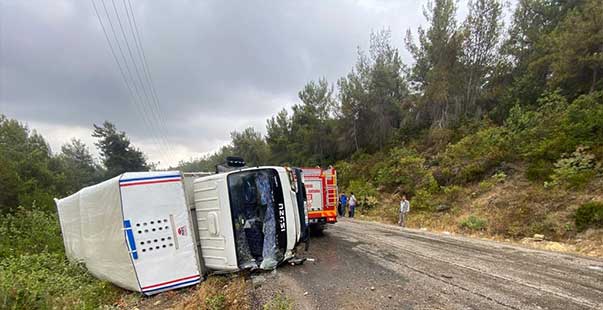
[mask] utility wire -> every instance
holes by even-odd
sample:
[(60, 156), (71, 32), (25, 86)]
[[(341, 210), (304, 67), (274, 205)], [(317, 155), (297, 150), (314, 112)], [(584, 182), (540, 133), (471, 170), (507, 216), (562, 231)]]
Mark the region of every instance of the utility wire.
[[(113, 8), (117, 21), (129, 55), (134, 68), (135, 73), (139, 83), (142, 94), (146, 98), (142, 100), (141, 104), (149, 113), (153, 129), (155, 129), (159, 137), (159, 142), (163, 145), (160, 147), (169, 149), (169, 148), (166, 142), (166, 138), (162, 134), (161, 130), (156, 127), (156, 124), (159, 124), (159, 120), (157, 115), (152, 109), (152, 107), (148, 107), (147, 103), (152, 101), (147, 91), (147, 88), (139, 71), (137, 63), (135, 57), (133, 53), (127, 36), (125, 31), (116, 5), (115, 0), (111, 0)], [(170, 155), (169, 151), (167, 155)]]
[[(152, 103), (155, 113), (157, 114), (160, 126), (164, 133), (167, 133), (167, 127), (163, 112), (162, 111), (161, 106), (150, 70), (143, 46), (141, 37), (134, 13), (131, 1), (129, 0), (122, 0), (128, 18), (128, 22), (135, 42), (135, 46), (140, 58), (144, 74), (147, 80), (151, 95), (153, 99)], [(169, 150), (173, 150), (174, 149), (169, 140), (167, 138), (166, 140)]]
[[(124, 61), (123, 66), (122, 65), (118, 57), (109, 35), (100, 15), (99, 11), (94, 0), (91, 0), (93, 7), (102, 29), (105, 37), (109, 46), (111, 53), (117, 65), (123, 80), (130, 96), (133, 100), (133, 104), (140, 113), (147, 127), (151, 128), (147, 117), (145, 112), (136, 102), (140, 100), (130, 84), (126, 74), (126, 71), (129, 73), (130, 77), (132, 76), (126, 61), (125, 57), (118, 40), (113, 26), (104, 2), (105, 1), (101, 0), (110, 26), (114, 37), (116, 41), (115, 43), (117, 46)], [(152, 138), (158, 145), (156, 137), (152, 134)], [(164, 157), (165, 156), (162, 151), (160, 148), (160, 151)], [(125, 71), (123, 67), (124, 65), (126, 69)]]

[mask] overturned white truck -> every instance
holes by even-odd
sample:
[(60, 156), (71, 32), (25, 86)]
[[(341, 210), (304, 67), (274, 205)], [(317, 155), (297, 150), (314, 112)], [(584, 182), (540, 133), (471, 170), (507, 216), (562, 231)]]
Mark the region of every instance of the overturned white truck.
[(175, 171), (126, 173), (96, 185), (87, 187), (68, 197), (56, 201), (67, 256), (70, 260), (83, 263), (93, 275), (127, 289), (150, 295), (164, 291), (196, 284), (209, 272), (230, 272), (242, 269), (271, 269), (293, 257), (296, 246), (307, 234), (307, 216), (304, 205), (303, 180), (299, 170), (280, 167), (256, 167), (215, 174), (185, 174)]

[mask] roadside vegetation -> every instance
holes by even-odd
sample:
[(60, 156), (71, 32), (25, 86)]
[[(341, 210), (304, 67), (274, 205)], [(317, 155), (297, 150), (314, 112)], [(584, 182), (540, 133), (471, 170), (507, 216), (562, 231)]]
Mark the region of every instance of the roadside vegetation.
[[(540, 233), (550, 240), (576, 242), (576, 251), (603, 256), (603, 26), (603, 7), (599, 0), (566, 1), (519, 0), (509, 25), (502, 25), (502, 0), (471, 0), (466, 19), (458, 22), (455, 0), (434, 0), (426, 8), (427, 27), (408, 31), (405, 47), (415, 60), (405, 65), (387, 30), (372, 32), (368, 50), (359, 50), (357, 60), (348, 74), (331, 83), (323, 78), (307, 83), (299, 93), (300, 103), (282, 110), (267, 120), (266, 135), (251, 127), (231, 134), (232, 142), (210, 156), (180, 163), (177, 168), (186, 171), (211, 171), (226, 155), (242, 155), (250, 165), (336, 166), (341, 191), (352, 192), (359, 198), (359, 216), (395, 224), (401, 192), (411, 195), (409, 226), (520, 240)], [(127, 171), (142, 171), (154, 168), (124, 134), (108, 122), (92, 129), (101, 158), (97, 161), (83, 143), (77, 139), (53, 152), (42, 136), (18, 121), (0, 115), (0, 308), (95, 308), (104, 304), (119, 304), (121, 291), (87, 274), (83, 268), (66, 259), (53, 199)], [(202, 289), (190, 304), (194, 308), (222, 309), (235, 306), (235, 300), (219, 290), (209, 292)], [(266, 309), (287, 309), (289, 301), (284, 297), (275, 299)]]

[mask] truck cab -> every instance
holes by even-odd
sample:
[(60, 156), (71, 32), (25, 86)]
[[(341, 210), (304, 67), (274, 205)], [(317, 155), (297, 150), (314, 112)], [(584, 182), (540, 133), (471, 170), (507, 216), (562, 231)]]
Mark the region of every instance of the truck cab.
[(303, 177), (296, 177), (295, 169), (273, 166), (261, 166), (263, 167), (246, 168), (199, 177), (193, 181), (191, 211), (194, 222), (196, 239), (200, 248), (199, 254), (206, 268), (210, 270), (226, 272), (244, 269), (273, 269), (279, 264), (293, 257), (296, 245), (302, 240), (307, 224), (305, 211), (303, 196)]

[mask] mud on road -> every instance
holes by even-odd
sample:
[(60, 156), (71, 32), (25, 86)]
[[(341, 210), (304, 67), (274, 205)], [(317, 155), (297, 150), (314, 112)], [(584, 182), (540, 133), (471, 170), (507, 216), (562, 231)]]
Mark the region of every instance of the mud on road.
[(344, 219), (328, 228), (323, 235), (312, 239), (309, 251), (301, 254), (317, 260), (300, 266), (283, 266), (254, 293), (271, 295), (281, 291), (291, 298), (298, 309), (564, 309), (603, 309), (603, 260), (525, 248), (508, 244), (426, 232), (381, 224)]

